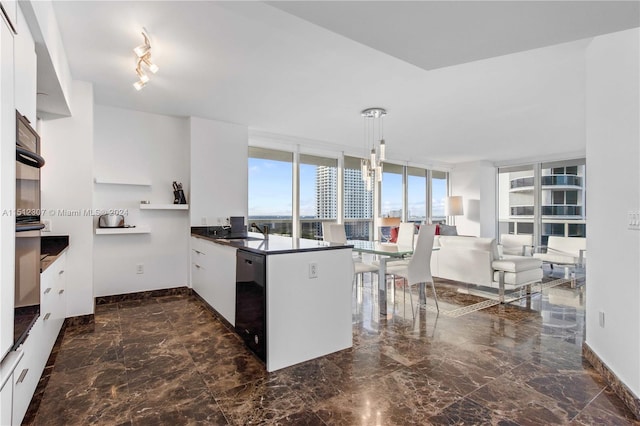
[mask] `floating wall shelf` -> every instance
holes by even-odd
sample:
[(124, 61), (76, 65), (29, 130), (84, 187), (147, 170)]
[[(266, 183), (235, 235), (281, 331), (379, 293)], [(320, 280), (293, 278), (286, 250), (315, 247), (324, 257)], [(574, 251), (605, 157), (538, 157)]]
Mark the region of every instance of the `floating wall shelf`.
[(115, 178), (107, 177), (95, 177), (94, 180), (96, 184), (104, 184), (119, 185), (142, 186), (151, 186), (151, 182), (144, 180), (131, 180)]
[(188, 210), (190, 205), (186, 204), (140, 204), (140, 209), (143, 210)]
[(112, 235), (133, 234), (145, 234), (150, 233), (150, 228), (146, 226), (135, 226), (137, 227), (123, 228), (96, 228), (94, 232), (98, 235)]

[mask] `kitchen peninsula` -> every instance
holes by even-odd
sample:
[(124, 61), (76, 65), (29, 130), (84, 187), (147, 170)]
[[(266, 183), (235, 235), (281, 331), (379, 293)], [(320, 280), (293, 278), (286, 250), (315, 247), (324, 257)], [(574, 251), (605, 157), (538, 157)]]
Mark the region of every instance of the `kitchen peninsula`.
[(267, 371), (272, 371), (347, 348), (352, 347), (351, 291), (352, 271), (351, 245), (331, 246), (326, 242), (272, 235), (265, 239), (261, 233), (248, 233), (246, 238), (218, 238), (209, 227), (192, 227), (191, 234), (192, 289), (201, 297), (221, 316), (233, 326), (249, 348), (265, 362)]

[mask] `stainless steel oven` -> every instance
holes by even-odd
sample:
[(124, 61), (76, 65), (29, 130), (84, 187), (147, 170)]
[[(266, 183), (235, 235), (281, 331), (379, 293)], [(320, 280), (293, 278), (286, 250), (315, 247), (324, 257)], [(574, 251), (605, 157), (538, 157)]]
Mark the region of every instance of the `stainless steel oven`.
[(45, 226), (41, 223), (40, 188), (40, 169), (44, 164), (44, 160), (40, 155), (40, 138), (27, 119), (16, 111), (16, 218), (15, 294), (14, 307), (14, 348), (20, 345), (27, 335), (29, 330), (40, 314), (40, 230)]

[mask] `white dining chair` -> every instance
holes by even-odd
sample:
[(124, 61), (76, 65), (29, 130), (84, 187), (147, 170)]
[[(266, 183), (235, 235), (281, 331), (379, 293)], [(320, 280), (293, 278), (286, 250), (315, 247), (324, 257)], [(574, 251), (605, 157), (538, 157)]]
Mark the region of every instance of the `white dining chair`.
[[(324, 241), (341, 244), (346, 244), (347, 241), (345, 228), (343, 224), (327, 223), (323, 223), (323, 237)], [(357, 276), (360, 276), (363, 281), (363, 273), (373, 273), (378, 271), (378, 266), (363, 262), (360, 257), (355, 257), (353, 258), (354, 285)]]
[(439, 313), (439, 306), (433, 278), (431, 272), (430, 263), (433, 246), (435, 231), (435, 225), (422, 225), (418, 234), (416, 245), (412, 256), (406, 264), (387, 267), (387, 275), (394, 275), (394, 288), (395, 286), (395, 277), (398, 276), (404, 279), (405, 287), (405, 291), (408, 290), (411, 299), (412, 313), (413, 311), (413, 301), (412, 297), (411, 286), (417, 284), (430, 282), (437, 310)]
[(411, 223), (402, 223), (399, 225), (398, 236), (396, 242), (397, 246), (410, 247), (414, 247), (415, 224), (410, 222)]

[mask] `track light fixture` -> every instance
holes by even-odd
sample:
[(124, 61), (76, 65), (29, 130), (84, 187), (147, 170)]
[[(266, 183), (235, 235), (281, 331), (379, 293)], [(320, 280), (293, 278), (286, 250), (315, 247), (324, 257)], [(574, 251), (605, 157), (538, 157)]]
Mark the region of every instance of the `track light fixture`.
[(145, 29), (143, 29), (142, 33), (145, 43), (133, 49), (137, 57), (137, 65), (135, 71), (138, 77), (138, 81), (133, 84), (134, 88), (139, 91), (151, 80), (142, 67), (143, 63), (147, 67), (149, 71), (155, 74), (160, 69), (151, 59), (151, 47), (149, 39)]

